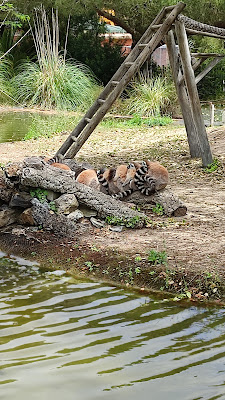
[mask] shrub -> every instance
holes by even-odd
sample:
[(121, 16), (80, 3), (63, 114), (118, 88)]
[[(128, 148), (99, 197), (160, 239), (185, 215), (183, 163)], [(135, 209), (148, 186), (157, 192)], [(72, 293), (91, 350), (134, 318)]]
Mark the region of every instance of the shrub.
[(134, 79), (131, 84), (127, 92), (129, 97), (125, 100), (124, 99), (124, 104), (129, 114), (137, 114), (137, 115), (150, 117), (155, 116), (159, 116), (163, 114), (167, 114), (171, 111), (171, 107), (173, 103), (175, 103), (176, 96), (175, 91), (174, 84), (166, 78), (158, 77), (154, 78), (156, 79), (145, 78), (142, 74), (140, 79)]
[(36, 14), (35, 25), (33, 36), (38, 59), (38, 63), (24, 61), (18, 68), (18, 74), (13, 78), (12, 82), (14, 90), (14, 96), (19, 102), (31, 106), (37, 105), (41, 107), (50, 109), (54, 108), (63, 110), (68, 109), (75, 109), (81, 106), (86, 107), (92, 103), (97, 94), (97, 86), (96, 81), (88, 68), (83, 65), (70, 61), (65, 61), (66, 49), (63, 54), (59, 54), (59, 31), (57, 15), (52, 14), (52, 35), (46, 13), (42, 8), (40, 15)]

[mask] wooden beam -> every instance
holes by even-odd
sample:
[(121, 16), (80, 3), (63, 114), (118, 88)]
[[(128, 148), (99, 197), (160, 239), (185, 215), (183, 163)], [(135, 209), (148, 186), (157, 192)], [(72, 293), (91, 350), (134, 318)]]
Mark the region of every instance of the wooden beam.
[(166, 36), (166, 41), (171, 68), (174, 81), (179, 102), (181, 109), (186, 130), (190, 153), (192, 158), (197, 158), (201, 157), (201, 153), (197, 135), (196, 128), (194, 121), (186, 89), (184, 83), (184, 79), (182, 74), (180, 70), (178, 58), (178, 51), (176, 47), (175, 42), (174, 35), (171, 29)]
[(192, 29), (186, 28), (186, 32), (190, 35), (198, 35), (210, 37), (217, 38), (223, 40), (225, 40), (225, 36), (218, 35), (214, 33), (212, 33), (201, 31), (196, 30)]
[(211, 53), (191, 53), (191, 56), (199, 58), (199, 57), (202, 58), (218, 57), (222, 57), (221, 58), (225, 57), (225, 54)]
[(198, 84), (200, 80), (204, 78), (212, 69), (212, 68), (220, 62), (222, 58), (220, 57), (216, 57), (218, 58), (214, 58), (206, 67), (202, 72), (201, 70), (201, 73), (196, 76), (195, 80), (196, 84)]
[(191, 63), (191, 57), (189, 49), (187, 36), (184, 23), (183, 22), (175, 21), (175, 26), (178, 43), (180, 52), (182, 67), (186, 85), (192, 114), (195, 126), (196, 126), (197, 141), (200, 147), (201, 155), (203, 166), (206, 166), (212, 163), (212, 155), (208, 140), (203, 118), (197, 88), (195, 81), (195, 77), (193, 69)]

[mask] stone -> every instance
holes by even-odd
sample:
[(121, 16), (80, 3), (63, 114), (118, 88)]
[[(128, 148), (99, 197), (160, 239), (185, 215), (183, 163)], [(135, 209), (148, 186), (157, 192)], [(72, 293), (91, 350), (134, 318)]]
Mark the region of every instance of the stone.
[(73, 222), (76, 222), (82, 219), (83, 217), (84, 219), (84, 217), (83, 213), (79, 210), (76, 210), (74, 211), (67, 216), (68, 219)]
[(69, 214), (76, 210), (78, 208), (79, 204), (75, 195), (73, 194), (67, 193), (69, 194), (64, 194), (55, 200), (55, 204), (57, 209), (58, 214)]
[(32, 208), (27, 208), (27, 209), (23, 211), (20, 215), (18, 219), (18, 222), (23, 225), (25, 225), (34, 226), (35, 224), (35, 223), (32, 212)]
[(93, 217), (91, 217), (90, 220), (91, 223), (94, 227), (99, 228), (103, 228), (105, 226), (105, 222), (101, 220), (97, 219)]
[(118, 225), (114, 225), (116, 226), (110, 226), (109, 229), (110, 231), (115, 232), (122, 232), (124, 230), (124, 226)]
[(56, 199), (60, 197), (60, 194), (55, 192), (51, 190), (47, 190), (47, 196), (46, 196), (49, 201), (55, 201)]
[(0, 177), (0, 199), (5, 202), (8, 203), (9, 203), (13, 193), (14, 193), (14, 190), (9, 188), (6, 184), (6, 183), (2, 175)]
[(12, 195), (9, 205), (11, 207), (15, 207), (28, 208), (32, 206), (31, 199), (32, 201), (32, 197), (29, 193), (25, 192), (20, 192)]
[(16, 209), (9, 208), (7, 205), (2, 205), (0, 208), (0, 227), (2, 227), (7, 226), (16, 222), (20, 214), (20, 213), (21, 212)]
[(82, 205), (80, 205), (79, 208), (79, 210), (83, 213), (84, 217), (88, 218), (95, 217), (97, 215), (97, 211), (90, 208), (86, 206)]

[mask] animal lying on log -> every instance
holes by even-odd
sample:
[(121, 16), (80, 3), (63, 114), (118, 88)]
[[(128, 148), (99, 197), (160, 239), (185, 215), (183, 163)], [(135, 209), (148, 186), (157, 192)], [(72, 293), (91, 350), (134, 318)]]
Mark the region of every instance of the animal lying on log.
[[(139, 191), (144, 195), (148, 196), (158, 191), (163, 189), (168, 185), (169, 177), (167, 169), (158, 162), (154, 162), (147, 160), (140, 163), (138, 162), (130, 163), (129, 165), (121, 164), (115, 168), (113, 167), (106, 169), (104, 168), (97, 171), (90, 168), (82, 170), (76, 177), (76, 181), (90, 187), (121, 200), (133, 193), (135, 191)], [(46, 161), (51, 166), (67, 170), (71, 170), (69, 166), (60, 162), (60, 160), (54, 158)]]
[[(122, 165), (117, 168), (113, 176), (110, 169), (105, 171), (102, 175), (98, 175), (98, 179), (103, 185), (108, 187), (108, 193), (112, 195), (113, 197), (118, 199), (122, 199), (128, 196), (135, 191), (140, 191), (144, 195), (150, 195), (160, 190), (164, 189), (167, 185), (169, 181), (169, 177), (168, 170), (158, 162), (154, 162), (147, 160), (141, 163), (137, 162), (131, 163), (128, 166)], [(117, 190), (112, 191), (110, 185), (112, 181)]]

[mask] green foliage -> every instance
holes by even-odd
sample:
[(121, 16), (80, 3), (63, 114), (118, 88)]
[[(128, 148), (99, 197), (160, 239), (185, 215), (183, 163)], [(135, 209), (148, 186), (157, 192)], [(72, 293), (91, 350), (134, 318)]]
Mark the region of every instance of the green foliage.
[(65, 61), (65, 54), (59, 54), (59, 35), (58, 20), (53, 15), (52, 24), (52, 35), (46, 13), (43, 9), (40, 15), (36, 15), (35, 30), (33, 36), (38, 59), (38, 63), (30, 62), (26, 61), (20, 64), (17, 70), (17, 74), (12, 80), (13, 91), (15, 99), (19, 102), (25, 105), (34, 106), (38, 105), (43, 108), (65, 110), (76, 109), (81, 106), (85, 108), (93, 102), (97, 95), (98, 89), (96, 81), (88, 68), (83, 65), (70, 61)]
[(215, 158), (212, 163), (208, 165), (208, 166), (204, 168), (204, 171), (207, 173), (211, 173), (215, 171), (219, 168), (220, 164), (219, 160), (216, 158)]
[(38, 116), (36, 115), (32, 117), (32, 122), (27, 133), (22, 140), (36, 139), (40, 137), (51, 137), (54, 133), (58, 133), (68, 131), (68, 132), (72, 131), (77, 121), (78, 123), (79, 116), (72, 115), (68, 115), (62, 112), (55, 115), (45, 116)]
[(73, 16), (70, 23), (71, 33), (68, 39), (68, 52), (70, 56), (81, 62), (89, 67), (97, 78), (106, 85), (123, 61), (123, 57), (121, 54), (121, 45), (110, 42), (105, 42), (105, 39), (103, 35), (106, 31), (104, 24), (99, 24), (99, 18), (96, 13), (96, 11), (92, 12), (90, 9), (90, 12), (83, 15)]
[(57, 212), (57, 208), (55, 203), (56, 202), (53, 201), (49, 202), (49, 209), (55, 213)]
[[(12, 62), (8, 59), (4, 57), (0, 61), (0, 103), (8, 104), (12, 104), (14, 103), (14, 99), (12, 97), (12, 92), (11, 87), (10, 80), (12, 76), (13, 70)], [(0, 51), (0, 57), (3, 55)]]
[(45, 109), (74, 110), (78, 108), (89, 107), (97, 96), (98, 88), (95, 83), (94, 79), (88, 71), (86, 67), (69, 61), (65, 62), (62, 56), (60, 56), (51, 63), (46, 62), (44, 69), (40, 69), (40, 66), (32, 62), (25, 62), (20, 65), (17, 70), (18, 74), (12, 79), (13, 95), (17, 102), (27, 106), (38, 106)]
[(95, 266), (91, 261), (87, 261), (84, 263), (87, 268), (88, 266), (89, 272), (92, 272), (94, 270)]
[(163, 78), (159, 76), (154, 79), (145, 78), (143, 75), (140, 75), (140, 79), (134, 79), (127, 90), (128, 99), (124, 100), (124, 104), (125, 108), (129, 114), (135, 114), (141, 117), (145, 116), (150, 117), (159, 117), (162, 113), (166, 114), (171, 107), (172, 104), (175, 103), (176, 96), (175, 91), (174, 84), (166, 78)]
[(46, 202), (47, 200), (47, 196), (48, 192), (46, 190), (39, 188), (35, 189), (34, 189), (30, 191), (30, 195), (35, 198), (36, 198), (42, 203)]
[(164, 210), (163, 206), (158, 203), (152, 208), (152, 210), (153, 212), (160, 216), (162, 216), (164, 214)]
[(29, 17), (29, 16), (18, 11), (12, 3), (8, 3), (8, 0), (4, 0), (0, 5), (0, 14), (1, 28), (3, 27), (1, 26), (17, 28), (21, 28), (23, 23), (28, 22), (30, 18)]
[(107, 224), (114, 225), (120, 225), (124, 226), (128, 228), (135, 228), (138, 224), (140, 222), (140, 218), (141, 217), (137, 216), (130, 218), (120, 218), (113, 216), (107, 216), (105, 220)]
[(135, 258), (135, 262), (139, 262), (142, 261), (142, 257), (140, 256), (136, 256)]
[(150, 251), (148, 257), (148, 261), (152, 263), (154, 265), (162, 264), (166, 265), (167, 263), (167, 256), (166, 251), (162, 251), (160, 252), (153, 249), (151, 250)]

